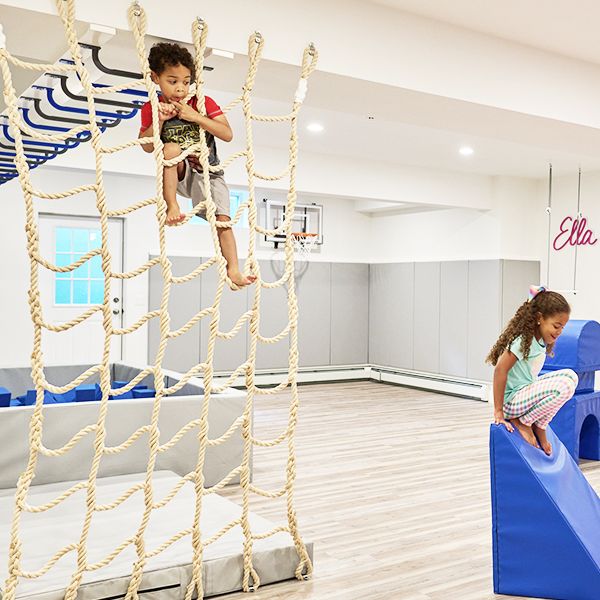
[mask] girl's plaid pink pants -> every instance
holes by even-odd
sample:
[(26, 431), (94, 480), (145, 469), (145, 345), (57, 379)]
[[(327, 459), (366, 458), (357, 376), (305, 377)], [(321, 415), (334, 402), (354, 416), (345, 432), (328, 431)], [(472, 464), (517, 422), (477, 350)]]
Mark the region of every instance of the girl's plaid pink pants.
[(504, 402), (503, 408), (506, 419), (518, 418), (524, 424), (530, 426), (534, 424), (545, 430), (559, 409), (574, 395), (578, 382), (578, 375), (569, 368), (544, 374), (533, 383), (520, 390), (509, 400)]

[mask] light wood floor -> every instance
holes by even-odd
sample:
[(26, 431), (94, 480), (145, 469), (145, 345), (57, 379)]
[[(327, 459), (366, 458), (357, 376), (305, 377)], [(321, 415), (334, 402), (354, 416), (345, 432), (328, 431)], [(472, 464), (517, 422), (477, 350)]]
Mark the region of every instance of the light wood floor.
[[(227, 599), (282, 600), (328, 599), (335, 600), (490, 600), (510, 597), (493, 595), (492, 587), (488, 445), (489, 405), (480, 402), (371, 382), (301, 386), (301, 412), (297, 435), (298, 471), (296, 502), (302, 535), (315, 543), (314, 578), (307, 582), (292, 581), (262, 587), (256, 594), (231, 594)], [(255, 433), (267, 439), (283, 431), (287, 418), (287, 395), (258, 399)], [(285, 456), (284, 448), (255, 450), (255, 483), (273, 490), (281, 487)], [(250, 508), (277, 523), (284, 520), (285, 510), (282, 501), (258, 498)], [(600, 491), (600, 464), (591, 462), (582, 467), (596, 489)], [(235, 500), (239, 496), (236, 490), (228, 490), (225, 495)]]

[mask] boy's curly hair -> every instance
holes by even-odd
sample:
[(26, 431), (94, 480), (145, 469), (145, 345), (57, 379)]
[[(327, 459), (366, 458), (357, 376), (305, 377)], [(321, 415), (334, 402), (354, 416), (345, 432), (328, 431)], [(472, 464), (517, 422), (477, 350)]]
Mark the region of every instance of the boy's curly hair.
[[(528, 358), (531, 344), (534, 336), (538, 318), (540, 314), (545, 318), (561, 313), (570, 314), (571, 309), (565, 298), (560, 293), (549, 291), (541, 291), (532, 300), (524, 303), (519, 307), (486, 358), (486, 362), (495, 366), (503, 352), (509, 348), (512, 343), (517, 337), (522, 336), (521, 349), (524, 359)], [(552, 355), (554, 344), (549, 344), (546, 349), (547, 354)]]
[(164, 71), (166, 67), (171, 66), (183, 65), (189, 69), (191, 73), (191, 80), (194, 81), (195, 77), (195, 67), (193, 58), (191, 54), (186, 48), (174, 43), (161, 42), (156, 44), (151, 48), (148, 59), (150, 69), (159, 76)]

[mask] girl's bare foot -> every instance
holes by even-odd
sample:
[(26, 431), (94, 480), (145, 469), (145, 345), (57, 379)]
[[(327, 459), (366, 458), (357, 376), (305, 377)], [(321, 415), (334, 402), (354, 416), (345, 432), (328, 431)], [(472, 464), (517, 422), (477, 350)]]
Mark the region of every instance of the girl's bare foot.
[(538, 448), (540, 447), (531, 426), (526, 425), (521, 422), (518, 418), (514, 418), (509, 420), (519, 431), (526, 442), (535, 447)]
[(552, 452), (552, 447), (551, 443), (547, 440), (546, 433), (545, 429), (543, 429), (537, 425), (533, 423), (532, 429), (546, 455), (550, 456)]
[(167, 207), (166, 223), (168, 226), (172, 226), (176, 225), (185, 219), (185, 215), (181, 213), (179, 206), (176, 202), (175, 204)]
[(232, 283), (236, 285), (238, 289), (254, 283), (258, 277), (251, 275), (246, 276), (239, 271), (228, 271), (228, 275), (232, 282)]

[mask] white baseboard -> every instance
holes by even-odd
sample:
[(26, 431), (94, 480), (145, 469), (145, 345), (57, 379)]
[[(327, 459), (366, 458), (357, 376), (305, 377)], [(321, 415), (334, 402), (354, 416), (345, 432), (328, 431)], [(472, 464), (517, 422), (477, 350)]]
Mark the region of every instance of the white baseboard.
[(442, 376), (422, 373), (415, 373), (392, 370), (380, 370), (376, 368), (372, 368), (372, 375), (371, 379), (378, 381), (390, 383), (437, 392), (487, 401), (488, 389), (488, 383), (467, 380), (447, 379)]
[[(488, 400), (489, 383), (480, 381), (463, 379), (444, 375), (390, 368), (376, 365), (341, 365), (324, 367), (305, 367), (299, 369), (297, 379), (298, 383), (311, 383), (362, 380), (370, 380), (395, 384), (486, 401)], [(283, 369), (258, 370), (255, 375), (256, 385), (265, 386), (274, 386), (284, 381), (287, 375), (287, 370)], [(215, 373), (214, 379), (216, 384), (224, 382), (229, 374), (223, 373)], [(232, 387), (245, 387), (245, 377), (240, 377), (233, 382)]]

